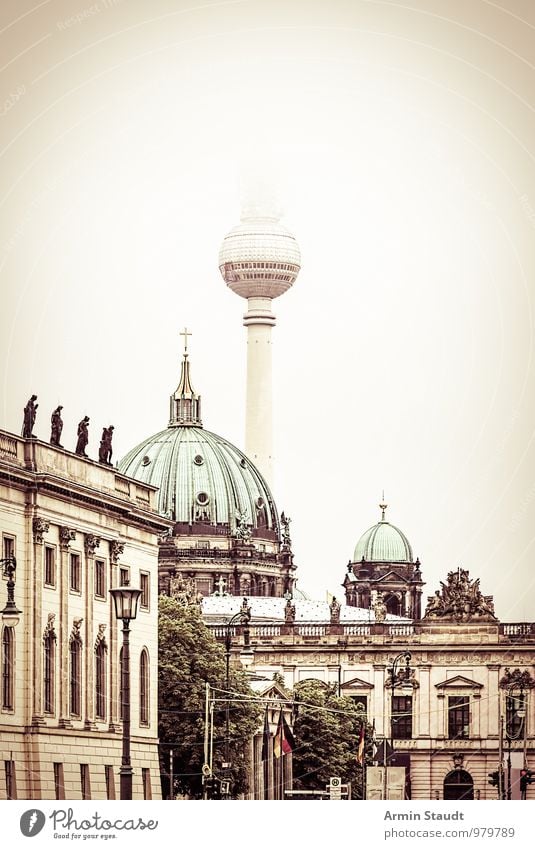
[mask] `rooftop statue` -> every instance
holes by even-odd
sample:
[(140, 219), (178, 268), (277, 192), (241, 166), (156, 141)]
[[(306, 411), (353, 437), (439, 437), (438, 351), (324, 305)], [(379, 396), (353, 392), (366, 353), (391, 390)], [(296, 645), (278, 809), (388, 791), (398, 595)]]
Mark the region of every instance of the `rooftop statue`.
[(77, 433), (78, 438), (75, 453), (81, 456), (87, 457), (85, 450), (87, 446), (88, 442), (88, 430), (89, 418), (88, 416), (84, 416), (83, 420), (79, 423)]
[(27, 403), (24, 409), (24, 416), (22, 434), (23, 438), (34, 438), (33, 429), (36, 417), (36, 412), (38, 405), (34, 403), (37, 399), (37, 395), (33, 394)]
[(427, 619), (433, 619), (454, 620), (459, 622), (476, 621), (496, 621), (492, 596), (483, 596), (480, 587), (480, 579), (470, 579), (468, 570), (459, 568), (455, 571), (448, 572), (447, 583), (441, 582), (441, 590), (436, 590), (434, 596), (428, 597), (428, 602), (424, 616)]
[(53, 412), (51, 416), (51, 429), (50, 444), (60, 447), (64, 447), (60, 444), (60, 439), (63, 427), (63, 421), (61, 417), (61, 411), (63, 408), (60, 404)]

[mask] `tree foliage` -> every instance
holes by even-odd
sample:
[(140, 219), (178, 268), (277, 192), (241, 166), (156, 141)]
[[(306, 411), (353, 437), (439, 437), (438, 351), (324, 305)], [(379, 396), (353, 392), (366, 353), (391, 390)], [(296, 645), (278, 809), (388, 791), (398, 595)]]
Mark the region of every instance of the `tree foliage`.
[[(163, 793), (166, 798), (169, 794), (170, 766), (169, 751), (173, 749), (174, 794), (180, 793), (195, 798), (202, 798), (202, 767), (204, 760), (205, 701), (205, 683), (218, 690), (216, 697), (224, 700), (226, 669), (224, 652), (202, 620), (199, 609), (194, 605), (184, 606), (174, 599), (164, 596), (159, 597), (159, 728)], [(246, 791), (246, 755), (251, 735), (258, 729), (261, 713), (255, 702), (234, 702), (230, 701), (230, 759), (232, 763), (231, 780), (232, 795), (236, 796)], [(214, 775), (221, 777), (225, 748), (225, 702), (215, 703), (213, 736), (214, 754), (213, 769)], [(235, 669), (231, 663), (230, 690), (249, 696), (254, 696), (242, 671)]]
[(299, 683), (294, 690), (295, 717), (294, 722), (294, 734), (296, 745), (293, 756), (294, 789), (324, 790), (332, 776), (339, 776), (343, 783), (351, 783), (352, 799), (363, 798), (363, 767), (357, 763), (357, 753), (362, 725), (365, 733), (364, 764), (371, 763), (372, 751), (372, 728), (365, 716), (352, 698), (336, 696), (336, 687), (328, 686), (318, 680), (308, 680)]

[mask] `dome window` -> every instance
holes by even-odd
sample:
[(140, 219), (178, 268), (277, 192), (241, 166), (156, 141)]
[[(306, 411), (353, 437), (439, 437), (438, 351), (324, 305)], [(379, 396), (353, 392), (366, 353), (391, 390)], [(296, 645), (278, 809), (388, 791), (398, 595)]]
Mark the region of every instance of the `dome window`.
[(142, 466), (148, 466), (151, 462), (150, 456), (146, 455), (142, 458)]
[(247, 466), (246, 460), (243, 457), (240, 461), (240, 465), (242, 468), (246, 468)]
[(265, 505), (264, 499), (261, 496), (257, 498), (256, 502), (256, 506), (258, 510), (261, 510)]
[(201, 454), (197, 454), (194, 458), (194, 463), (199, 466), (203, 465), (204, 461), (204, 459)]
[(208, 505), (210, 500), (209, 495), (205, 492), (199, 492), (196, 497), (196, 500), (199, 505), (204, 506)]

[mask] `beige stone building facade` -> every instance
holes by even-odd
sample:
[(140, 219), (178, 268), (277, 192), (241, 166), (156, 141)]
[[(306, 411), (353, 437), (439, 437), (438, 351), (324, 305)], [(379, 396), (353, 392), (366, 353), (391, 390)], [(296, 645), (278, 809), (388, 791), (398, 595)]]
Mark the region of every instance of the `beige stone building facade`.
[[(1, 781), (0, 798), (43, 799), (119, 798), (119, 773), (122, 745), (120, 660), (122, 627), (115, 617), (108, 589), (127, 583), (142, 590), (138, 615), (131, 625), (131, 726), (134, 799), (157, 798), (161, 795), (157, 743), (157, 541), (170, 524), (156, 513), (154, 488), (126, 478), (110, 467), (32, 438), (24, 439), (0, 430), (0, 526), (3, 558), (16, 557), (15, 602), (21, 613), (18, 625), (2, 625), (2, 702), (0, 712)], [(1, 590), (6, 595), (5, 579)]]
[[(302, 600), (249, 598), (251, 608), (250, 639), (254, 654), (252, 673), (269, 681), (276, 673), (289, 694), (296, 683), (314, 678), (363, 704), (369, 721), (375, 724), (379, 764), (382, 739), (394, 746), (394, 764), (405, 767), (406, 783), (402, 798), (423, 799), (465, 798), (470, 799), (497, 799), (497, 790), (489, 784), (489, 775), (503, 765), (503, 792), (507, 795), (509, 779), (511, 798), (520, 798), (519, 773), (524, 764), (535, 771), (535, 624), (480, 621), (476, 617), (441, 620), (437, 616), (408, 621), (389, 615), (379, 622), (373, 610)], [(222, 637), (221, 623), (234, 612), (239, 600), (230, 597), (203, 600), (203, 616), (218, 638)], [(243, 645), (243, 628), (235, 627), (232, 639), (237, 654)], [(263, 798), (262, 782), (252, 783), (252, 798)], [(255, 775), (261, 774), (258, 739), (255, 752)], [(535, 798), (533, 784), (527, 789), (527, 798)], [(392, 663), (398, 657), (392, 689)], [(410, 653), (407, 676), (405, 654)], [(287, 777), (286, 786), (291, 788), (291, 778)]]

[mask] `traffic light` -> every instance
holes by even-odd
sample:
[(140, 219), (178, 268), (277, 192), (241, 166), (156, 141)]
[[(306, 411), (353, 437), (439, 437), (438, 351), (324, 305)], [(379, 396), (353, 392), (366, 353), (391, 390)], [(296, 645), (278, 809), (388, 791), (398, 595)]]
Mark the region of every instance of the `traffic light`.
[(208, 799), (221, 799), (220, 786), (220, 780), (212, 776), (206, 778), (205, 782), (206, 794)]
[(520, 777), (520, 787), (522, 799), (526, 799), (527, 786), (530, 784), (535, 782), (535, 775), (532, 770), (531, 770), (525, 768), (521, 770)]
[(488, 774), (489, 778), (489, 785), (493, 786), (494, 787), (498, 787), (499, 785), (499, 771), (497, 770)]

